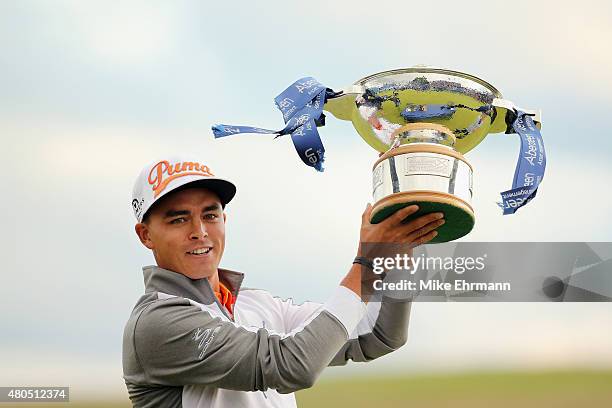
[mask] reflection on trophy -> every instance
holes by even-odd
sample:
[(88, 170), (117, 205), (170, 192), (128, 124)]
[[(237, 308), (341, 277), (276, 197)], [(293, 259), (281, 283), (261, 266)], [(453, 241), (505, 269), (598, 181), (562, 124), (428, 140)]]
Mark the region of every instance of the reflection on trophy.
[[(416, 203), (420, 209), (411, 219), (430, 212), (443, 212), (447, 222), (441, 227), (432, 242), (448, 242), (463, 236), (471, 231), (476, 222), (472, 202), (473, 168), (463, 155), (481, 142), (487, 134), (508, 131), (514, 108), (512, 103), (503, 99), (499, 91), (483, 80), (461, 72), (425, 67), (416, 67), (384, 72), (363, 78), (337, 96), (327, 100), (324, 108), (339, 119), (350, 120), (361, 137), (372, 147), (383, 154), (373, 165), (373, 193), (374, 203), (371, 222), (378, 223), (399, 209)], [(534, 119), (539, 127), (539, 115)]]
[(283, 114), (286, 127), (278, 131), (245, 126), (215, 125), (212, 129), (216, 138), (241, 133), (275, 134), (279, 136), (290, 134), (296, 150), (303, 162), (319, 171), (323, 171), (324, 151), (317, 128), (324, 125), (323, 109), (330, 112), (337, 118), (350, 121), (363, 139), (381, 154), (373, 167), (373, 193), (374, 203), (371, 222), (378, 223), (405, 206), (417, 204), (420, 210), (405, 221), (433, 212), (445, 213), (446, 223), (437, 229), (438, 235), (430, 242), (447, 242), (462, 237), (472, 230), (476, 219), (472, 205), (473, 168), (463, 155), (480, 143), (488, 133), (518, 133), (521, 138), (521, 150), (511, 189), (501, 193), (504, 214), (511, 214), (534, 198), (539, 184), (543, 178), (546, 161), (543, 143), (539, 130), (540, 122), (539, 114), (518, 108), (510, 101), (502, 99), (500, 92), (487, 82), (471, 75), (455, 71), (420, 66), (411, 68), (383, 72), (363, 78), (339, 93), (327, 88), (314, 78), (306, 77), (297, 81), (275, 98), (276, 104)]

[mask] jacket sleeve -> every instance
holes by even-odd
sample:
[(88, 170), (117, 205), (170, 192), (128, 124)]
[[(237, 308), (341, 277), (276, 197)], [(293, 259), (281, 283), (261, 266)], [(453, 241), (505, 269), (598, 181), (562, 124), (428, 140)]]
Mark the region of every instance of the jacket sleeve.
[(353, 332), (366, 311), (358, 296), (344, 286), (339, 286), (332, 298), (308, 318), (290, 332), (282, 334), (271, 332), (266, 329), (241, 326), (213, 315), (187, 299), (177, 297), (155, 300), (142, 310), (133, 327), (133, 351), (147, 383), (168, 386), (195, 384), (204, 384), (227, 389), (246, 391), (264, 391), (270, 387), (281, 393), (287, 393), (310, 387), (323, 369), (346, 342), (349, 333)]
[[(358, 362), (367, 362), (387, 354), (399, 348), (406, 343), (409, 320), (412, 302), (408, 301), (399, 301), (384, 297), (381, 302), (370, 302), (367, 306), (367, 312), (341, 348), (334, 356), (329, 365), (345, 365), (349, 359)], [(323, 305), (309, 301), (299, 305), (293, 304), (291, 300), (283, 301), (283, 309), (287, 330), (291, 330), (300, 325), (302, 321), (306, 320)]]

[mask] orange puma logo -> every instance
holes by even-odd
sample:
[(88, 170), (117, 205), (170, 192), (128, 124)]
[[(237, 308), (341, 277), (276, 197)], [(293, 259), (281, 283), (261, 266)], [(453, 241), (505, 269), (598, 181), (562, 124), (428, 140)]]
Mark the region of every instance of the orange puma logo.
[(153, 197), (157, 197), (171, 181), (179, 177), (190, 175), (194, 175), (215, 176), (208, 167), (208, 166), (193, 162), (182, 162), (171, 164), (167, 160), (162, 160), (153, 166), (148, 177), (148, 181), (155, 193)]

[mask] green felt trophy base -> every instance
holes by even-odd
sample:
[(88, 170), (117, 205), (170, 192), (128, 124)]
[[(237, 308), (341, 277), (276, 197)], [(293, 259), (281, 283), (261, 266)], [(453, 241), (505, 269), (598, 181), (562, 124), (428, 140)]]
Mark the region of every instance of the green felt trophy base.
[(419, 206), (419, 210), (405, 219), (404, 224), (423, 215), (435, 212), (443, 212), (446, 223), (436, 229), (439, 234), (427, 243), (439, 243), (453, 241), (467, 234), (472, 230), (475, 223), (475, 217), (472, 208), (462, 200), (452, 195), (443, 193), (426, 191), (412, 191), (392, 194), (380, 200), (374, 204), (371, 217), (371, 223), (375, 224), (379, 223), (400, 209), (415, 204)]

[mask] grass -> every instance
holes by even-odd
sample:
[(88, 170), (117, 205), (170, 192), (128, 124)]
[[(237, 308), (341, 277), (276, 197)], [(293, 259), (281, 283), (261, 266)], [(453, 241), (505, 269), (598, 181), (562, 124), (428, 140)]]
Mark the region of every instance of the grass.
[(398, 407), (408, 406), (469, 408), (490, 407), (578, 407), (612, 407), (612, 372), (573, 372), (510, 373), (488, 373), (472, 374), (358, 379), (329, 381), (317, 385), (311, 389), (297, 392), (298, 405), (302, 408), (350, 406), (351, 408), (370, 407), (383, 403), (387, 406)]
[[(507, 373), (492, 373), (414, 376), (405, 376), (328, 380), (319, 382), (313, 388), (297, 392), (298, 407), (303, 408), (348, 407), (352, 408), (369, 407), (396, 407), (415, 406), (431, 408), (443, 407), (464, 408), (482, 408), (486, 407), (509, 408), (553, 407), (558, 408), (587, 408), (612, 407), (612, 371), (572, 371), (568, 372)], [(19, 408), (65, 407), (78, 408), (124, 408), (131, 407), (126, 395), (125, 400), (90, 403), (75, 402), (66, 404), (52, 403), (18, 403)], [(0, 403), (0, 408), (11, 404)]]

